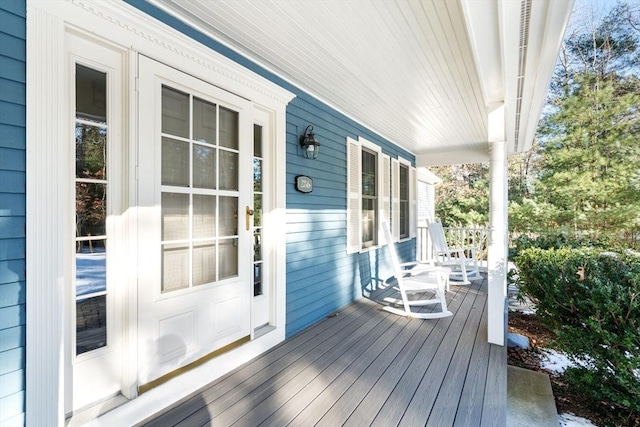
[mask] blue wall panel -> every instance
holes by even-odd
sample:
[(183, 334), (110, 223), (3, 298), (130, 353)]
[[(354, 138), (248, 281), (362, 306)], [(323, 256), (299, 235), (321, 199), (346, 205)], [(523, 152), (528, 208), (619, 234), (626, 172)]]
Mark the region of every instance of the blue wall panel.
[[(373, 280), (385, 280), (392, 274), (384, 249), (356, 255), (346, 255), (346, 140), (348, 136), (356, 139), (360, 136), (381, 146), (384, 153), (394, 157), (400, 156), (413, 162), (414, 156), (386, 140), (285, 81), (260, 67), (226, 47), (191, 28), (142, 0), (125, 0), (130, 4), (297, 95), (287, 108), (286, 127), (287, 233), (286, 237), (287, 267), (287, 336), (291, 336), (361, 296)], [(317, 160), (305, 159), (298, 141), (308, 124), (313, 125), (315, 133), (321, 144), (320, 155)], [(309, 175), (313, 180), (313, 192), (308, 194), (297, 192), (294, 187), (294, 180), (297, 175)], [(413, 256), (415, 242), (407, 242), (399, 245), (399, 250), (409, 258)]]
[(26, 119), (26, 19), (26, 5), (24, 0), (1, 0), (0, 5), (0, 425), (20, 425), (24, 423), (25, 356), (25, 227)]
[[(359, 135), (381, 146), (384, 153), (394, 157), (401, 156), (407, 159), (413, 159), (412, 155), (376, 135), (315, 99), (299, 92), (287, 109), (287, 260), (287, 336), (294, 334), (370, 291), (371, 287), (391, 277), (391, 269), (385, 248), (351, 256), (346, 254), (346, 136), (357, 139)], [(321, 143), (320, 156), (315, 160), (305, 159), (298, 144), (299, 138), (308, 124), (312, 124), (317, 138)], [(297, 192), (293, 185), (295, 175), (309, 175), (314, 181), (314, 191), (308, 194)], [(399, 245), (402, 252), (413, 251), (413, 242)]]

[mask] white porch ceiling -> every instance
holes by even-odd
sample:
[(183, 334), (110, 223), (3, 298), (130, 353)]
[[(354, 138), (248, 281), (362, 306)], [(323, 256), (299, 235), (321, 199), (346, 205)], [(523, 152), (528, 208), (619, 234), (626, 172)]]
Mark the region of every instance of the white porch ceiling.
[(530, 146), (557, 54), (574, 0), (298, 0), (150, 0), (151, 2), (238, 52), (384, 137), (417, 155), (419, 165), (488, 161), (489, 144), (488, 113), (497, 106), (505, 105), (505, 136), (511, 151), (520, 151)]

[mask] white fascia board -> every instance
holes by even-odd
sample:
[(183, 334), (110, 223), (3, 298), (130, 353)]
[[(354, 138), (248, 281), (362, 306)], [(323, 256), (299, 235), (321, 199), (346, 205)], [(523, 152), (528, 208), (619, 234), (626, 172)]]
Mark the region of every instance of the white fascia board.
[(521, 11), (521, 1), (510, 1), (507, 0), (499, 2), (499, 23), (500, 41), (502, 49), (501, 61), (503, 69), (504, 87), (505, 127), (507, 146), (511, 152), (515, 147), (515, 138), (517, 101), (519, 66), (519, 55)]
[(471, 47), (484, 99), (486, 105), (504, 100), (503, 74), (501, 56), (501, 40), (499, 30), (499, 24), (498, 3), (493, 0), (462, 0), (461, 3)]
[[(520, 46), (522, 30), (522, 12), (527, 0), (520, 1), (506, 0), (461, 0), (468, 32), (487, 110), (489, 116), (494, 115), (495, 105), (504, 105), (504, 137), (511, 152), (516, 150), (516, 129), (519, 129), (518, 138), (519, 150), (530, 144), (546, 94), (548, 83), (551, 77), (563, 31), (558, 31), (559, 25), (555, 21), (566, 22), (571, 8), (563, 1), (537, 0), (531, 3), (531, 16), (527, 44), (527, 56), (524, 63), (526, 68), (522, 70), (520, 66)], [(524, 75), (523, 98), (520, 107), (518, 97), (518, 85), (521, 71)], [(498, 140), (494, 129), (489, 136), (490, 141)], [(521, 115), (516, 116), (519, 106)]]
[(488, 146), (486, 151), (482, 150), (468, 150), (460, 149), (446, 152), (442, 152), (418, 154), (416, 157), (416, 167), (423, 167), (445, 165), (463, 164), (470, 163), (485, 163), (490, 160)]
[(573, 4), (573, 0), (557, 1), (532, 2), (527, 62), (527, 66), (524, 76), (525, 81), (519, 139), (519, 151), (526, 151), (531, 147), (552, 77), (554, 69), (571, 13)]

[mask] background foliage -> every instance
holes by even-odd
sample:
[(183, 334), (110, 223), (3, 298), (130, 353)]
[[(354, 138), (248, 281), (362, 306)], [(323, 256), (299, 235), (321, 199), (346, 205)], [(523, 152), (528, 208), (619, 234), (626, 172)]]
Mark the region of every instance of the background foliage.
[[(603, 238), (637, 249), (640, 244), (640, 65), (640, 3), (620, 2), (600, 21), (589, 17), (577, 21), (567, 33), (557, 64), (536, 138), (531, 151), (511, 155), (509, 161), (509, 226), (513, 235), (566, 234), (575, 239), (599, 240)], [(474, 226), (488, 224), (488, 164), (468, 164), (431, 168), (443, 181), (436, 191), (436, 216), (441, 218), (445, 226)]]
[(548, 327), (556, 332), (555, 346), (567, 354), (578, 365), (567, 370), (565, 375), (575, 387), (599, 401), (612, 402), (635, 411), (640, 411), (640, 257), (636, 254), (612, 253), (590, 248), (579, 248), (543, 249), (533, 247), (520, 251), (515, 260), (519, 276), (517, 280), (520, 291), (532, 299), (536, 307), (536, 314)]

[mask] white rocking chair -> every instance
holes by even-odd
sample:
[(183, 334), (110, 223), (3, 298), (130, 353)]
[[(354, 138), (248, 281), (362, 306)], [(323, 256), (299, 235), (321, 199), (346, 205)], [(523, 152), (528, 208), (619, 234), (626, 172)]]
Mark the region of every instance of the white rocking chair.
[[(430, 237), (434, 247), (435, 265), (451, 268), (450, 277), (455, 284), (464, 285), (470, 284), (470, 280), (476, 280), (481, 278), (476, 257), (475, 248), (471, 247), (455, 248), (449, 248), (446, 239), (442, 225), (439, 221), (427, 222)], [(465, 256), (468, 252), (470, 257)]]
[[(389, 230), (388, 225), (385, 221), (382, 225), (387, 241), (387, 247), (393, 263), (394, 272), (401, 298), (401, 299), (387, 297), (383, 300), (391, 304), (402, 305), (403, 309), (398, 308), (391, 306), (385, 306), (384, 310), (403, 316), (407, 316), (422, 319), (436, 319), (453, 315), (447, 308), (445, 296), (445, 291), (448, 281), (449, 269), (436, 267), (427, 268), (425, 267), (412, 270), (403, 269), (403, 264), (400, 263)], [(411, 306), (424, 306), (434, 304), (440, 304), (441, 311), (427, 312), (416, 312), (411, 310)], [(435, 296), (428, 299), (410, 299), (409, 296), (418, 293), (424, 293), (429, 291), (435, 292)]]

